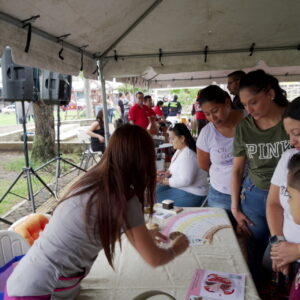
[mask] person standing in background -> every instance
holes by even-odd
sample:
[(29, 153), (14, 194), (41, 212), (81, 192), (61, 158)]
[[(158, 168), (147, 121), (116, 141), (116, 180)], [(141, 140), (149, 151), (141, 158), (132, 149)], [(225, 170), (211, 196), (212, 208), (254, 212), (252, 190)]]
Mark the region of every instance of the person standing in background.
[(235, 109), (245, 109), (243, 104), (241, 103), (239, 95), (239, 90), (240, 82), (244, 77), (246, 74), (244, 71), (240, 70), (232, 72), (228, 75), (227, 76), (228, 79), (227, 88), (229, 91), (234, 97), (233, 101), (232, 101), (234, 110)]
[(208, 122), (205, 115), (202, 110), (200, 103), (200, 96), (201, 90), (199, 90), (197, 96), (196, 101), (193, 105), (191, 114), (196, 116), (197, 126), (197, 136), (199, 135), (201, 130)]
[(168, 116), (169, 112), (169, 104), (168, 97), (164, 96), (166, 97), (163, 97), (162, 111), (165, 118), (165, 120)]
[(148, 108), (148, 113), (150, 120), (151, 125), (150, 123), (149, 133), (152, 134), (158, 134), (158, 125), (156, 122), (157, 120), (155, 111), (152, 109), (153, 105), (153, 101), (151, 95), (146, 95), (144, 98), (144, 106), (145, 104)]
[(173, 100), (169, 103), (169, 107), (168, 105), (169, 111), (168, 116), (176, 116), (181, 114), (182, 107), (180, 102), (178, 100), (178, 96), (176, 95), (175, 94)]
[(144, 94), (140, 91), (136, 93), (136, 104), (131, 107), (129, 113), (129, 120), (131, 124), (137, 125), (145, 129), (147, 129), (149, 124), (150, 124), (150, 117), (149, 108), (145, 105), (144, 104)]
[(119, 94), (118, 105), (118, 109), (120, 116), (120, 117), (124, 123), (124, 102), (123, 104), (124, 95), (121, 91)]

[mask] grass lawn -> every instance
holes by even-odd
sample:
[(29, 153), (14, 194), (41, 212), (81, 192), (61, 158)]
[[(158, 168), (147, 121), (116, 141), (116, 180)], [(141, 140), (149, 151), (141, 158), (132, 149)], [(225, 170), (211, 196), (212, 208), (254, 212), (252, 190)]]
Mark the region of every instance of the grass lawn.
[[(2, 197), (17, 176), (25, 165), (24, 157), (20, 156), (10, 162), (0, 162), (0, 167), (5, 171), (16, 176), (9, 176), (14, 179), (6, 180), (1, 180), (0, 191), (0, 197)], [(8, 194), (5, 198), (0, 205), (0, 215), (2, 215), (22, 200), (20, 197), (10, 194)], [(38, 171), (38, 175), (48, 184), (54, 181), (55, 171), (56, 164), (54, 162), (46, 168)], [(21, 178), (11, 191), (12, 192), (24, 197), (28, 198), (27, 184), (27, 180), (22, 176)], [(81, 155), (82, 154), (76, 153), (66, 155), (65, 157), (68, 160), (75, 163), (79, 163)], [(32, 175), (32, 185), (34, 193), (38, 191), (43, 187), (41, 183)], [(73, 167), (63, 163), (62, 162), (61, 167), (62, 174), (67, 172)], [(42, 164), (32, 164), (31, 166), (35, 169)]]
[[(6, 114), (1, 113), (0, 116), (0, 126), (6, 126), (17, 125), (16, 118), (16, 113)], [(66, 120), (78, 119), (77, 118), (77, 111), (73, 110), (70, 110), (66, 113), (62, 111), (61, 110), (60, 115), (61, 121)], [(85, 117), (85, 113), (83, 112), (78, 112), (79, 118), (83, 118)], [(31, 118), (30, 122), (26, 123), (29, 125), (33, 125), (34, 123), (34, 122)], [(54, 112), (55, 114), (55, 120), (56, 118), (56, 112)]]

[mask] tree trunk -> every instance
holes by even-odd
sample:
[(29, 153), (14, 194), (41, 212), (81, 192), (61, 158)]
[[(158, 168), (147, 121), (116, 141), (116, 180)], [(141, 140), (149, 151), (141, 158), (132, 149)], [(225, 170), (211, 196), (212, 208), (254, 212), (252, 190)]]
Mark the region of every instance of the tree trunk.
[(33, 108), (35, 117), (34, 122), (35, 120), (35, 136), (31, 156), (32, 161), (45, 162), (49, 160), (55, 156), (55, 140), (54, 117), (54, 105), (47, 105), (41, 101), (36, 102), (38, 103), (33, 103)]

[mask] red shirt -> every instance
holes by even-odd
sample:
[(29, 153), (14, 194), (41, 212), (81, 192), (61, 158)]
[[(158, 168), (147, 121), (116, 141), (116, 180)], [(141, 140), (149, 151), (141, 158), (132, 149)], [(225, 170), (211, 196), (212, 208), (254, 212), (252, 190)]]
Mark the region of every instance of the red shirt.
[(163, 112), (161, 108), (159, 106), (155, 106), (153, 109), (156, 115), (161, 116), (163, 116)]
[[(129, 120), (133, 122), (134, 124), (142, 127), (145, 129), (147, 128), (149, 124), (149, 119), (147, 118), (151, 116), (151, 110), (154, 111), (147, 106), (143, 104), (141, 108), (138, 104), (136, 104), (130, 108), (129, 115)], [(154, 112), (152, 113), (155, 114)]]
[(194, 102), (194, 107), (196, 114), (196, 120), (206, 120), (206, 117), (204, 113), (203, 113), (199, 103), (198, 100), (195, 104)]

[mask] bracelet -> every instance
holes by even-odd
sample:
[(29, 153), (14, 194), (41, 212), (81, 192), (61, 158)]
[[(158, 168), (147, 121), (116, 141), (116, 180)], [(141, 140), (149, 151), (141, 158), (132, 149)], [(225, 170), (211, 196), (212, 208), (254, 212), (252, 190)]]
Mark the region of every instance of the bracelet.
[(168, 248), (168, 250), (171, 254), (173, 259), (175, 259), (176, 255), (176, 253), (173, 247), (169, 247), (171, 248)]

